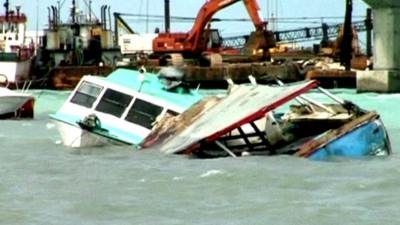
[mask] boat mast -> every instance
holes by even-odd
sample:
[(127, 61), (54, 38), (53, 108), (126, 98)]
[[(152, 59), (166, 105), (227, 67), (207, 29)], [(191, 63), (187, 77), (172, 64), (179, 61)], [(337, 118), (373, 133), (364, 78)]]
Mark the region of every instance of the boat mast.
[(6, 0), (4, 4), (5, 10), (6, 21), (8, 22), (9, 14), (9, 2), (10, 1)]
[(170, 32), (170, 0), (164, 0), (164, 8), (165, 24), (165, 32), (168, 33)]
[(341, 65), (343, 65), (347, 71), (349, 71), (351, 67), (352, 51), (352, 42), (353, 38), (352, 23), (352, 18), (353, 0), (346, 0), (346, 8), (344, 25), (343, 32), (343, 39), (340, 48), (340, 59)]
[(92, 21), (92, 11), (91, 7), (92, 3), (92, 0), (89, 0), (88, 9), (88, 16), (90, 24)]
[(39, 0), (36, 0), (36, 24), (35, 41), (35, 50), (34, 48), (35, 54), (34, 52), (35, 56), (39, 47)]
[(147, 0), (146, 3), (146, 33), (148, 33), (149, 27), (149, 0)]
[(72, 21), (72, 24), (75, 24), (76, 5), (75, 0), (72, 0), (72, 4), (71, 15), (72, 19), (71, 17)]
[(277, 22), (278, 12), (278, 1), (276, 0), (267, 0), (266, 5), (267, 3), (266, 9), (267, 7), (267, 20), (271, 26), (271, 30), (276, 31), (278, 30)]

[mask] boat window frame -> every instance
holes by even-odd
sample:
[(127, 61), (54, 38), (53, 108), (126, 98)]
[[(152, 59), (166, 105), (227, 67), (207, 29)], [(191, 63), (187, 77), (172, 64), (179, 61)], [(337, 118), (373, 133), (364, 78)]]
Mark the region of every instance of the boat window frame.
[[(81, 82), (74, 92), (69, 100), (70, 103), (78, 105), (89, 109), (94, 108), (92, 107), (98, 104), (95, 104), (98, 100), (103, 94), (102, 94), (105, 87), (101, 85), (88, 81), (85, 80)], [(90, 104), (90, 106), (78, 103), (79, 102), (74, 101), (75, 96), (77, 96), (77, 94), (78, 94), (91, 97), (93, 98), (93, 100)], [(79, 91), (82, 86), (84, 85), (86, 84), (92, 87), (99, 88), (99, 90), (97, 94), (97, 96), (91, 95), (88, 93), (86, 93)]]
[[(97, 112), (113, 116), (117, 117), (122, 119), (125, 115), (127, 110), (131, 105), (135, 98), (135, 96), (122, 91), (117, 90), (111, 87), (105, 87), (101, 95), (98, 99), (98, 100), (94, 106), (93, 109)], [(98, 108), (101, 103), (102, 105), (102, 101), (104, 97), (107, 93), (107, 91), (111, 91), (116, 93), (130, 97), (130, 100), (126, 102), (126, 105), (125, 105), (121, 103), (118, 105), (120, 105), (123, 107), (123, 110), (117, 113), (113, 113), (108, 111), (100, 110)], [(104, 101), (110, 104), (114, 104), (116, 106), (119, 106), (116, 104), (113, 103), (118, 103), (118, 101), (108, 99)]]
[(176, 116), (180, 114), (179, 113), (171, 109), (167, 108), (166, 107), (166, 112), (164, 113), (172, 116)]
[[(143, 127), (147, 129), (151, 129), (153, 128), (155, 124), (153, 123), (158, 120), (157, 119), (161, 117), (162, 118), (168, 110), (171, 110), (162, 104), (157, 104), (145, 98), (140, 98), (142, 97), (135, 96), (128, 108), (123, 116), (124, 121), (125, 121), (132, 124)], [(140, 122), (139, 123), (132, 120), (128, 120), (128, 117), (135, 104), (137, 101), (141, 101), (146, 103), (150, 105), (156, 106), (161, 109), (157, 116), (153, 115), (153, 117), (154, 117), (150, 123), (144, 124)], [(143, 115), (145, 113), (140, 112), (139, 113)]]

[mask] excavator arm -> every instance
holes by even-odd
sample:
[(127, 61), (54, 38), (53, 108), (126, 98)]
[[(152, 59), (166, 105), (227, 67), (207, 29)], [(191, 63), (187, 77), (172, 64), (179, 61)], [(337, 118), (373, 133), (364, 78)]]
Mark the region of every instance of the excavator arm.
[(267, 22), (265, 22), (261, 13), (261, 10), (256, 0), (243, 0), (244, 3), (248, 13), (257, 31), (267, 30), (266, 29)]
[(197, 16), (194, 24), (192, 28), (189, 33), (189, 35), (186, 39), (185, 42), (189, 43), (193, 43), (193, 47), (199, 46), (200, 43), (199, 43), (202, 37), (203, 32), (206, 26), (211, 20), (213, 15), (219, 11), (237, 2), (242, 1), (240, 0), (207, 0), (205, 4), (202, 7)]
[(211, 21), (213, 15), (219, 11), (231, 5), (240, 1), (243, 1), (247, 11), (257, 31), (262, 31), (266, 30), (267, 23), (265, 22), (261, 13), (261, 10), (256, 0), (208, 0), (202, 7), (197, 16), (195, 21), (196, 21), (191, 30), (188, 37), (187, 36), (186, 42), (193, 43), (193, 47), (198, 46), (205, 28), (207, 24)]
[(153, 42), (153, 49), (155, 53), (183, 53), (187, 55), (190, 54), (200, 54), (207, 50), (207, 44), (208, 40), (207, 37), (206, 28), (207, 24), (211, 21), (213, 15), (219, 11), (229, 6), (243, 0), (206, 0), (202, 7), (198, 13), (194, 23), (190, 31), (186, 33), (160, 33), (157, 38)]
[(205, 36), (206, 28), (215, 13), (240, 1), (243, 2), (251, 19), (256, 29), (257, 35), (253, 38), (251, 38), (252, 42), (251, 47), (268, 51), (268, 48), (275, 45), (275, 42), (271, 32), (268, 32), (266, 26), (267, 24), (262, 17), (260, 8), (256, 0), (207, 0), (198, 13), (194, 24), (188, 33), (160, 33), (158, 37), (153, 42), (153, 48), (155, 53), (165, 53), (169, 52), (176, 53), (192, 53), (196, 54), (201, 53), (207, 50), (207, 34)]

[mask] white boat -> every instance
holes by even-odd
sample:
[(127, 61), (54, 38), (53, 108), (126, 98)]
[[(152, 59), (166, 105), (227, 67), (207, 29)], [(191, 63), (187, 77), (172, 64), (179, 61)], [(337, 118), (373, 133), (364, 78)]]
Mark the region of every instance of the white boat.
[(20, 12), (20, 6), (17, 6), (15, 11), (9, 9), (9, 3), (8, 0), (4, 3), (6, 13), (0, 16), (0, 74), (4, 74), (7, 79), (5, 82), (11, 87), (21, 87), (23, 83), (29, 80), (29, 76), (31, 63), (34, 53), (34, 44), (33, 40), (26, 37), (26, 28), (27, 18), (25, 14)]
[(112, 144), (137, 145), (149, 134), (152, 128), (159, 119), (168, 115), (174, 115), (179, 114), (201, 99), (202, 96), (181, 86), (171, 86), (171, 83), (181, 84), (181, 82), (176, 80), (169, 80), (167, 84), (170, 84), (169, 89), (164, 85), (156, 74), (148, 73), (144, 71), (136, 71), (124, 69), (118, 69), (106, 77), (95, 76), (87, 75), (82, 78), (77, 86), (63, 105), (55, 114), (49, 116), (55, 121), (64, 145), (71, 147), (85, 147), (102, 146)]
[(21, 118), (33, 118), (34, 114), (34, 108), (35, 98), (31, 95), (27, 93), (22, 93), (15, 91), (9, 89), (4, 87), (0, 87), (0, 119)]

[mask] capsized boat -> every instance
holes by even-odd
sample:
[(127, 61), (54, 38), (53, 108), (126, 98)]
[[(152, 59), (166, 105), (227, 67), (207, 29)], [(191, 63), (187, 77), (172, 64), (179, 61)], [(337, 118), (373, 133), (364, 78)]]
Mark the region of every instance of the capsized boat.
[(181, 76), (182, 74), (170, 68), (165, 68), (161, 70), (159, 74), (155, 74), (147, 72), (143, 69), (137, 70), (120, 69), (116, 70), (106, 77), (86, 75), (80, 81), (76, 88), (72, 92), (66, 101), (56, 113), (50, 116), (57, 124), (64, 145), (71, 147), (78, 147), (101, 146), (113, 144), (120, 145), (135, 145), (140, 143), (150, 132), (155, 123), (162, 117), (181, 113), (203, 97), (196, 92), (190, 90), (185, 86)]
[[(324, 89), (318, 87), (317, 81), (304, 81), (295, 84), (277, 86), (257, 85), (236, 85), (232, 87), (230, 93), (224, 97), (210, 97), (204, 99), (180, 115), (160, 121), (141, 145), (145, 148), (154, 147), (167, 154), (187, 154), (202, 157), (233, 156), (254, 155), (260, 154), (267, 155), (288, 154), (317, 159), (327, 159), (332, 156), (345, 157), (360, 157), (374, 155), (388, 155), (392, 152), (387, 132), (377, 112), (363, 110), (352, 102), (340, 99)], [(331, 102), (325, 103), (315, 100), (304, 94), (316, 88), (321, 91)]]

